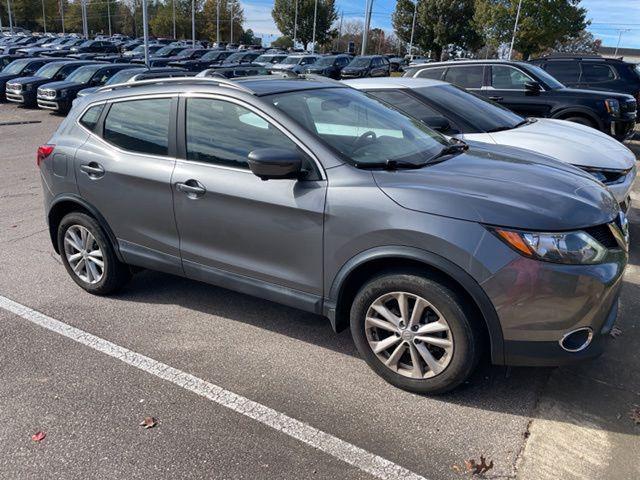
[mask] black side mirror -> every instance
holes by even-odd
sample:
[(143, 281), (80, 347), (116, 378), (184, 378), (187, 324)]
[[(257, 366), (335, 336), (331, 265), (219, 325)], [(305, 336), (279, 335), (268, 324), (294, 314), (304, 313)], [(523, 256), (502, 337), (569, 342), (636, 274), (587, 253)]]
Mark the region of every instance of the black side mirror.
[(525, 89), (528, 93), (537, 94), (541, 92), (542, 88), (540, 84), (540, 83), (533, 81), (529, 82), (525, 82)]
[(423, 118), (422, 117), (422, 122), (432, 129), (442, 133), (451, 130), (451, 124), (447, 118), (440, 116), (428, 116)]
[(251, 170), (254, 174), (263, 180), (274, 179), (296, 179), (300, 177), (302, 172), (302, 155), (297, 151), (289, 149), (275, 148), (262, 148), (251, 151), (248, 156), (248, 163)]

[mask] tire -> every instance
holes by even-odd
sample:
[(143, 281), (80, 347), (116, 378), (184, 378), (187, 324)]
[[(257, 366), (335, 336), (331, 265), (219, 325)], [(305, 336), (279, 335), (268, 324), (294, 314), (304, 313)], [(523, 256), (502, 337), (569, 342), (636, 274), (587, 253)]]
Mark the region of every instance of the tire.
[[(481, 351), (481, 332), (461, 297), (443, 284), (420, 275), (404, 273), (389, 273), (372, 279), (360, 289), (353, 301), (350, 314), (350, 328), (356, 347), (369, 366), (388, 383), (405, 390), (417, 393), (438, 394), (454, 389), (468, 378), (477, 365)], [(393, 333), (388, 328), (392, 324), (376, 309), (382, 305), (390, 312), (395, 313), (395, 320), (409, 319)], [(410, 316), (418, 303), (418, 297), (423, 308), (418, 318), (418, 326), (411, 324)], [(399, 294), (403, 294), (406, 301), (405, 316), (400, 315)], [(373, 323), (367, 317), (386, 322), (385, 328), (378, 328), (379, 322)], [(389, 342), (390, 347), (375, 353), (373, 347), (382, 348)], [(425, 360), (425, 348), (431, 356), (429, 365)], [(398, 350), (404, 344), (404, 353), (398, 354)], [(427, 342), (415, 337), (428, 338)]]
[(570, 117), (564, 118), (564, 120), (576, 123), (593, 128), (597, 128), (593, 121), (585, 117), (576, 116), (574, 117)]
[[(112, 246), (102, 228), (94, 218), (84, 213), (76, 212), (65, 215), (58, 226), (57, 239), (58, 247), (62, 261), (71, 278), (82, 288), (88, 292), (97, 295), (107, 295), (116, 291), (126, 284), (132, 275), (128, 266), (118, 261)], [(80, 255), (80, 259), (75, 261), (72, 255)], [(99, 250), (100, 254), (95, 253), (91, 255), (87, 252), (98, 252)], [(93, 242), (86, 233), (93, 237)], [(89, 240), (83, 242), (84, 238)], [(98, 264), (102, 262), (102, 267)]]

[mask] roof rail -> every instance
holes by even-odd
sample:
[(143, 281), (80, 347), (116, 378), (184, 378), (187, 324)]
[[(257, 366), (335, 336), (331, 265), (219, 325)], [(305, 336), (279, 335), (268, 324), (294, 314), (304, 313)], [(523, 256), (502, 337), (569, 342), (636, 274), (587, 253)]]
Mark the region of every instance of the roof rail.
[(128, 88), (134, 88), (152, 85), (173, 84), (215, 84), (217, 85), (236, 89), (253, 95), (256, 93), (252, 90), (228, 79), (216, 77), (175, 77), (171, 78), (162, 78), (143, 80), (102, 86), (96, 90), (96, 93), (101, 92), (120, 90)]

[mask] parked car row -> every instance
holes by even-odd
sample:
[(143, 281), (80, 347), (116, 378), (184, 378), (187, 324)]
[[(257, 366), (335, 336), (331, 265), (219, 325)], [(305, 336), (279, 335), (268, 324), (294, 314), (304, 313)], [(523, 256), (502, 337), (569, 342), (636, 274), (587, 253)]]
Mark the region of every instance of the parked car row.
[[(470, 376), (484, 352), (500, 365), (556, 365), (597, 357), (616, 321), (622, 277), (628, 260), (628, 223), (622, 206), (627, 200), (625, 190), (635, 175), (635, 166), (625, 146), (601, 132), (562, 120), (526, 119), (475, 94), (440, 81), (416, 78), (373, 79), (338, 82), (317, 76), (265, 75), (231, 81), (212, 70), (214, 78), (176, 78), (155, 82), (118, 83), (79, 98), (65, 123), (37, 153), (51, 241), (69, 275), (81, 288), (95, 295), (108, 295), (124, 285), (138, 268), (159, 270), (246, 293), (326, 316), (336, 332), (349, 327), (359, 353), (377, 374), (395, 386), (415, 392), (438, 393), (457, 387)], [(605, 165), (612, 164), (624, 171), (621, 192)]]

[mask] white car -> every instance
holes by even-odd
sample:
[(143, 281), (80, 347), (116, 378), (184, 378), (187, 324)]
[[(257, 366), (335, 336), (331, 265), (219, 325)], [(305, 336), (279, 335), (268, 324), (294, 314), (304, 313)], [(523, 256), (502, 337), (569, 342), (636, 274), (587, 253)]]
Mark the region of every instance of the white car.
[(526, 119), (497, 104), (445, 82), (435, 80), (415, 78), (369, 78), (345, 81), (351, 87), (362, 90), (419, 120), (446, 135), (462, 139), (523, 148), (547, 155), (580, 168), (589, 172), (609, 188), (625, 211), (629, 208), (629, 194), (636, 175), (636, 158), (632, 151), (613, 138), (593, 128), (562, 120), (539, 118)]

